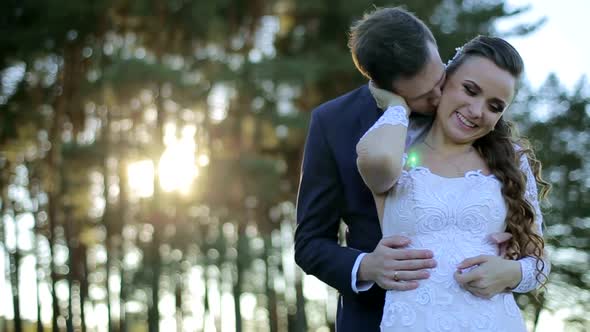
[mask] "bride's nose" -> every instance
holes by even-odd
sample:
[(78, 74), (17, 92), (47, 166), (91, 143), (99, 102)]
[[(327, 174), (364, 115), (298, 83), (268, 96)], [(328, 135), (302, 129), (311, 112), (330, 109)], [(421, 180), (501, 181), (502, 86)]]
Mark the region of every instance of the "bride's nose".
[(478, 118), (482, 117), (485, 105), (486, 104), (482, 101), (477, 100), (479, 101), (473, 101), (468, 107), (468, 113), (470, 117), (474, 118)]

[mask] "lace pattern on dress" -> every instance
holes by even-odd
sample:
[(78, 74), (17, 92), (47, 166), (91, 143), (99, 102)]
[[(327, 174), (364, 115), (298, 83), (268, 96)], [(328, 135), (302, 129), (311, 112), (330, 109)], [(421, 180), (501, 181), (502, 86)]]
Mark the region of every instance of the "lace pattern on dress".
[(397, 106), (390, 106), (386, 109), (382, 115), (367, 131), (363, 136), (367, 135), (367, 133), (380, 127), (387, 124), (390, 125), (401, 125), (407, 128), (409, 124), (409, 119), (406, 111), (403, 106), (395, 105)]
[(404, 166), (400, 178), (386, 198), (383, 219), (383, 236), (400, 235), (409, 237), (412, 241), (408, 248), (415, 249), (427, 248), (433, 251), (438, 266), (429, 270), (430, 278), (420, 281), (420, 286), (416, 290), (386, 292), (381, 328), (382, 332), (414, 331), (418, 332), (469, 331), (489, 332), (494, 331), (526, 332), (523, 320), (512, 293), (502, 293), (489, 300), (477, 298), (460, 287), (454, 278), (456, 267), (465, 258), (480, 255), (496, 255), (498, 247), (486, 240), (488, 234), (502, 231), (505, 227), (506, 207), (501, 192), (501, 183), (497, 178), (477, 170), (466, 172), (463, 176), (445, 177), (434, 173), (428, 168), (412, 162), (412, 153), (404, 155)]

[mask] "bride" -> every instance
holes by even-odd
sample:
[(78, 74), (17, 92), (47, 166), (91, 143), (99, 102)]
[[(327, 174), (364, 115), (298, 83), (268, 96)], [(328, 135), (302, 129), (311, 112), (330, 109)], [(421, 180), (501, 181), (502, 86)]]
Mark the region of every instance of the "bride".
[[(428, 248), (433, 251), (438, 265), (429, 270), (430, 278), (423, 280), (417, 289), (402, 291), (387, 290), (381, 326), (381, 331), (527, 331), (522, 317), (510, 290), (488, 298), (486, 281), (477, 270), (497, 264), (509, 264), (507, 271), (521, 275), (519, 287), (530, 288), (531, 284), (543, 285), (549, 272), (549, 262), (544, 256), (544, 243), (541, 230), (542, 218), (538, 202), (537, 183), (542, 187), (542, 197), (549, 187), (540, 177), (540, 165), (527, 145), (512, 132), (510, 124), (503, 116), (514, 97), (518, 80), (523, 70), (523, 62), (517, 51), (503, 39), (479, 36), (467, 43), (450, 62), (447, 69), (447, 79), (433, 125), (425, 137), (406, 149), (404, 145), (410, 111), (400, 97), (372, 85), (371, 90), (378, 103), (387, 105), (387, 109), (377, 123), (366, 132), (357, 145), (357, 164), (364, 181), (373, 192), (384, 236), (401, 235), (411, 238), (411, 248)], [(510, 260), (500, 260), (497, 246), (487, 241), (489, 234), (504, 231), (512, 234), (506, 255)], [(404, 283), (404, 271), (394, 273), (393, 280)]]

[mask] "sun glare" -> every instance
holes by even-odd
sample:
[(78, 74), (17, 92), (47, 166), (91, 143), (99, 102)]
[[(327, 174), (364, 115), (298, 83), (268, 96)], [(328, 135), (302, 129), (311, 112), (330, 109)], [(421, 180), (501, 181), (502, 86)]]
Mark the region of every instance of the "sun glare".
[[(168, 192), (176, 191), (186, 195), (190, 193), (194, 180), (198, 175), (197, 163), (202, 166), (206, 166), (208, 162), (208, 157), (199, 156), (199, 161), (196, 160), (196, 144), (194, 138), (197, 128), (193, 125), (185, 125), (180, 131), (180, 138), (177, 134), (177, 127), (173, 124), (167, 124), (164, 129), (164, 139), (165, 149), (158, 163), (157, 171), (159, 176), (159, 183), (163, 191)], [(153, 193), (153, 180), (155, 172), (153, 164), (150, 160), (144, 160), (130, 164), (129, 169), (129, 184), (139, 197), (150, 197)], [(203, 162), (203, 158), (207, 158), (207, 162)]]
[(196, 127), (192, 125), (183, 127), (181, 131), (181, 136), (177, 139), (175, 127), (173, 124), (166, 127), (164, 140), (166, 145), (166, 148), (160, 160), (158, 169), (160, 178), (160, 184), (163, 190), (167, 192), (171, 192), (176, 190), (184, 194), (189, 193), (194, 179), (197, 175), (195, 156), (196, 145), (194, 139), (194, 135), (196, 131)]
[(154, 168), (153, 164), (151, 160), (142, 160), (129, 164), (128, 169), (128, 177), (129, 185), (132, 190), (133, 194), (139, 197), (149, 197), (153, 195), (153, 188)]

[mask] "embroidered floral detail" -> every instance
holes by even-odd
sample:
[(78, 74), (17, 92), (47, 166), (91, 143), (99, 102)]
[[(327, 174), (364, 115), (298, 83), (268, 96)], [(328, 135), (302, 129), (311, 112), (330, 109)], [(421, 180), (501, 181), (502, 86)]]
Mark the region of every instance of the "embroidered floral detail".
[(409, 122), (409, 118), (406, 109), (402, 106), (396, 105), (398, 106), (392, 106), (388, 107), (378, 120), (373, 124), (361, 138), (361, 139), (371, 131), (382, 126), (387, 124), (390, 125), (401, 125), (408, 128)]
[(395, 325), (408, 327), (414, 324), (416, 320), (416, 313), (412, 307), (407, 303), (396, 301), (398, 302), (386, 301), (384, 310), (382, 325), (390, 327)]
[[(459, 286), (454, 277), (458, 264), (465, 259), (479, 255), (497, 255), (498, 247), (488, 241), (489, 234), (504, 231), (507, 208), (501, 192), (501, 183), (492, 175), (485, 175), (480, 171), (467, 172), (464, 177), (446, 178), (435, 174), (425, 167), (406, 167), (399, 179), (386, 198), (384, 211), (383, 236), (403, 234), (411, 239), (410, 249), (431, 249), (437, 262), (437, 267), (429, 270), (430, 278), (420, 281), (418, 289), (407, 291), (387, 291), (382, 323), (381, 332), (424, 331), (509, 331), (526, 332), (523, 319), (511, 293), (497, 295), (490, 299), (480, 299)], [(519, 287), (535, 287), (535, 282), (530, 283), (525, 280), (534, 280), (534, 258), (524, 258), (520, 263), (523, 269), (523, 281)], [(536, 206), (536, 187), (531, 189), (527, 182), (527, 194)], [(539, 215), (535, 222), (541, 223), (540, 211), (534, 209)]]
[(419, 287), (417, 290), (416, 302), (420, 304), (425, 305), (431, 302), (434, 296), (433, 291), (431, 287), (427, 285), (423, 286), (425, 287)]
[(449, 312), (443, 313), (436, 313), (429, 319), (427, 319), (427, 331), (432, 332), (445, 332), (456, 331), (460, 324), (460, 320), (457, 317), (457, 313), (453, 314)]

